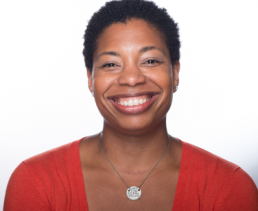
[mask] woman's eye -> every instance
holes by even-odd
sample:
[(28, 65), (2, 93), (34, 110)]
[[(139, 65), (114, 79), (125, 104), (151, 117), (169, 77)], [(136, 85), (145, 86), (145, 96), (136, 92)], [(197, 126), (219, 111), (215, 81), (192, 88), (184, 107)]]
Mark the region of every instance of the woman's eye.
[(150, 64), (161, 63), (159, 61), (152, 59), (148, 60), (144, 63), (146, 64)]
[(101, 67), (113, 67), (118, 66), (116, 64), (112, 63), (108, 63), (106, 64), (105, 64)]

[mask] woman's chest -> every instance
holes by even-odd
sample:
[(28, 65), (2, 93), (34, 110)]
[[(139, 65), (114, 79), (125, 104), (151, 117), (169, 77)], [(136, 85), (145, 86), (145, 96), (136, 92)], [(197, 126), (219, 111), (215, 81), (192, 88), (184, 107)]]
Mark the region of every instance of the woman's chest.
[[(154, 211), (160, 210), (165, 211), (171, 211), (173, 205), (175, 194), (178, 176), (178, 172), (172, 171), (155, 172), (150, 176), (145, 181), (140, 188), (141, 190), (141, 197), (137, 200), (130, 200), (127, 196), (128, 187), (126, 185), (117, 174), (111, 174), (107, 172), (89, 171), (83, 172), (84, 178), (84, 183), (89, 211), (102, 210), (116, 210), (125, 211), (129, 210)], [(124, 178), (129, 187), (132, 186), (140, 186), (142, 178), (133, 178), (133, 175), (132, 178)]]

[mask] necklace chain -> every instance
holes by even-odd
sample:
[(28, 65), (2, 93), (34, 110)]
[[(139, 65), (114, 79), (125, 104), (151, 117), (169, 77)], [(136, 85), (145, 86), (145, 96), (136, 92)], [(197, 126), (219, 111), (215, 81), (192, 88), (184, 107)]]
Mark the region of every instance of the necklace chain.
[[(103, 132), (101, 132), (99, 140), (101, 149), (103, 153), (106, 158), (117, 174), (128, 188), (130, 188), (118, 172), (109, 159), (105, 153), (102, 147), (101, 141), (102, 133)], [(169, 140), (168, 145), (166, 149), (158, 161), (154, 166), (151, 171), (150, 171), (146, 177), (138, 187), (140, 188), (142, 185), (146, 180), (158, 164), (164, 156), (166, 153), (169, 147), (170, 143), (170, 137)]]

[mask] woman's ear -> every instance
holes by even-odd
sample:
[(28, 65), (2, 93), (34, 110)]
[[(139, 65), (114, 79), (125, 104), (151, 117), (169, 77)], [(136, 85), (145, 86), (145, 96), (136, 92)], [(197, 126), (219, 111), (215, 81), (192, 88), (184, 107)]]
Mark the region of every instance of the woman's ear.
[(176, 61), (173, 66), (173, 92), (174, 94), (177, 90), (179, 85), (179, 76), (180, 66), (180, 62), (178, 61)]
[(91, 93), (93, 92), (92, 83), (92, 70), (91, 72), (88, 68), (87, 70), (88, 84), (89, 89)]

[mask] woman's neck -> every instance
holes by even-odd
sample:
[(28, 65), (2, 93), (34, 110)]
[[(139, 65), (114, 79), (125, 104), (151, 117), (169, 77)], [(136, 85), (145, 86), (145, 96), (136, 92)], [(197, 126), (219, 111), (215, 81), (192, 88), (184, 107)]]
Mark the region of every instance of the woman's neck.
[(135, 172), (142, 171), (147, 171), (153, 167), (167, 148), (169, 140), (169, 136), (167, 132), (166, 125), (166, 119), (154, 128), (147, 132), (135, 135), (127, 134), (123, 132), (118, 131), (111, 127), (108, 123), (104, 123), (103, 133), (101, 137), (101, 143), (104, 150), (106, 154), (112, 163), (118, 169), (126, 171), (131, 171)]

